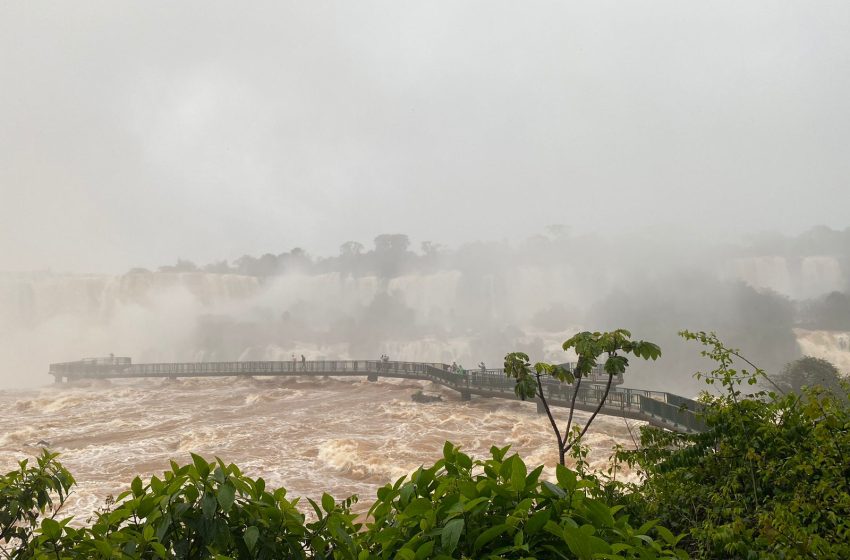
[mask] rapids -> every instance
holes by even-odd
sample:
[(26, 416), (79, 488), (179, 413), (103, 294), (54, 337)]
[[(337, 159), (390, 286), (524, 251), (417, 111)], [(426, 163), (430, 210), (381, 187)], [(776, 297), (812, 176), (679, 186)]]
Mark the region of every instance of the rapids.
[[(534, 403), (483, 398), (462, 402), (454, 392), (421, 382), (386, 380), (373, 383), (353, 378), (337, 379), (224, 378), (220, 379), (148, 380), (92, 383), (8, 391), (0, 395), (0, 420), (5, 429), (0, 438), (0, 468), (10, 470), (18, 459), (39, 453), (38, 441), (47, 442), (79, 481), (65, 513), (82, 521), (109, 496), (122, 492), (137, 473), (147, 477), (168, 468), (169, 461), (190, 462), (189, 451), (235, 463), (251, 476), (263, 476), (271, 486), (286, 486), (290, 496), (319, 497), (326, 491), (339, 498), (354, 494), (361, 496), (360, 511), (367, 509), (378, 487), (439, 458), (444, 440), (451, 440), (476, 457), (484, 457), (491, 445), (510, 445), (530, 463), (553, 467), (558, 459), (546, 416), (537, 415)], [(590, 461), (593, 468), (606, 468), (613, 445), (632, 446), (630, 431), (637, 435), (638, 422), (599, 416), (586, 438), (592, 449)], [(444, 401), (420, 405), (409, 400), (412, 393), (420, 389), (440, 393)]]

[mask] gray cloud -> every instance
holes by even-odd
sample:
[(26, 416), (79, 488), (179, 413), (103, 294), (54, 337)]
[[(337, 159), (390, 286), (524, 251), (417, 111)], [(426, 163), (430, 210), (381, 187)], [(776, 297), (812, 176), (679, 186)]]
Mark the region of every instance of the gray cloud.
[(546, 223), (570, 223), (574, 231), (624, 231), (662, 225), (716, 235), (770, 229), (792, 234), (817, 223), (846, 227), (850, 170), (850, 72), (850, 6), (846, 2), (578, 3), (546, 2), (275, 2), (238, 5), (218, 1), (132, 4), (100, 2), (50, 4), (4, 2), (0, 7), (0, 252), (4, 267), (114, 271), (188, 258), (204, 261), (299, 247), (329, 254), (344, 239), (370, 240), (377, 232), (398, 231), (444, 243), (526, 236)]

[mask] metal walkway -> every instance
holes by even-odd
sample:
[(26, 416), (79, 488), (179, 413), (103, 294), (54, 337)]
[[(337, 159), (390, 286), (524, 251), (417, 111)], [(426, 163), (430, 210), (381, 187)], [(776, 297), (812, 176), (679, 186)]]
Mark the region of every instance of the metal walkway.
[[(384, 361), (259, 361), (132, 364), (129, 358), (110, 357), (51, 364), (49, 372), (57, 383), (82, 379), (109, 379), (244, 376), (364, 376), (372, 382), (382, 377), (430, 381), (459, 392), (465, 401), (475, 396), (516, 399), (513, 380), (508, 378), (502, 369), (474, 370), (460, 374), (452, 372), (448, 365), (439, 363)], [(701, 410), (700, 403), (674, 394), (612, 386), (600, 414), (645, 421), (656, 426), (680, 432), (702, 431), (705, 427), (697, 412)], [(605, 374), (599, 370), (583, 382), (576, 397), (576, 409), (591, 412), (596, 409), (604, 393)], [(544, 383), (544, 395), (551, 406), (568, 407), (573, 395), (573, 386), (546, 379)], [(542, 405), (538, 402), (538, 412), (542, 412)], [(621, 377), (615, 382), (623, 383)]]

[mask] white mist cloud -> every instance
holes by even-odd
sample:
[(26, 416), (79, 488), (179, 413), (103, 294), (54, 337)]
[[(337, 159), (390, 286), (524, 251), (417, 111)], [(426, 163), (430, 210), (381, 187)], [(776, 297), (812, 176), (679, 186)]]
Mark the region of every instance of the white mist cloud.
[(716, 2), (701, 4), (657, 0), (644, 4), (549, 2), (261, 2), (237, 6), (222, 2), (117, 4), (103, 0), (79, 4), (2, 3), (0, 13), (0, 247), (1, 269), (123, 270), (135, 265), (152, 266), (181, 257), (201, 261), (301, 247), (328, 254), (344, 239), (367, 241), (379, 232), (398, 231), (443, 243), (525, 236), (547, 223), (570, 223), (576, 231), (621, 231), (663, 224), (712, 236), (768, 229), (794, 233), (817, 223), (845, 227), (850, 175), (850, 76), (848, 72), (850, 7), (846, 2)]

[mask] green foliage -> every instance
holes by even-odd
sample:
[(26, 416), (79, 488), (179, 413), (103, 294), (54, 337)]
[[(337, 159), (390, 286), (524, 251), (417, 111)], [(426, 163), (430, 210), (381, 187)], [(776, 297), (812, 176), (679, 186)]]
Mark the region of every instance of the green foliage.
[[(536, 398), (542, 403), (556, 437), (560, 464), (564, 466), (567, 453), (582, 454), (576, 447), (605, 403), (615, 376), (623, 374), (629, 364), (628, 353), (640, 358), (655, 360), (662, 354), (657, 344), (645, 341), (632, 341), (630, 332), (624, 329), (608, 332), (580, 332), (563, 343), (563, 351), (574, 349), (577, 355), (577, 361), (571, 372), (562, 366), (543, 362), (535, 363), (532, 369), (529, 356), (521, 351), (505, 355), (504, 368), (506, 375), (516, 381), (514, 392), (522, 400)], [(589, 377), (604, 355), (602, 369), (608, 376), (606, 387), (597, 407), (583, 428), (573, 429), (572, 422), (575, 409), (575, 401), (582, 379)], [(573, 395), (565, 428), (559, 427), (551, 411), (543, 389), (543, 380), (551, 378), (561, 383), (574, 384)]]
[[(318, 502), (308, 500), (314, 514), (309, 521), (296, 507), (298, 500), (287, 500), (285, 489), (267, 490), (263, 480), (245, 477), (236, 466), (192, 456), (192, 463), (182, 466), (172, 463), (171, 470), (146, 482), (136, 477), (128, 490), (98, 513), (91, 526), (73, 527), (70, 519), (32, 518), (27, 522), (35, 531), (34, 537), (17, 541), (6, 557), (26, 559), (316, 559), (364, 560), (405, 559), (572, 559), (685, 558), (686, 554), (677, 548), (680, 537), (651, 521), (635, 528), (620, 506), (607, 503), (598, 482), (558, 465), (556, 482), (541, 481), (542, 465), (530, 470), (517, 454), (508, 455), (508, 448), (492, 448), (489, 460), (474, 460), (447, 441), (440, 461), (380, 489), (364, 528), (350, 511), (354, 499), (337, 501), (325, 493)], [(64, 472), (50, 454), (49, 464)]]
[(518, 454), (508, 455), (508, 448), (492, 448), (490, 460), (474, 460), (447, 441), (444, 447), (444, 458), (430, 467), (422, 467), (412, 474), (378, 490), (378, 499), (369, 511), (372, 519), (363, 535), (369, 560), (438, 558), (502, 559), (633, 558), (684, 557), (684, 552), (675, 550), (679, 539), (653, 522), (634, 528), (620, 506), (612, 506), (598, 498), (602, 491), (597, 481), (579, 478), (578, 473), (557, 465), (557, 483), (539, 480), (543, 466), (529, 470)]
[(181, 466), (172, 462), (171, 470), (144, 483), (138, 476), (132, 481), (130, 490), (117, 497), (117, 506), (99, 512), (93, 525), (82, 528), (72, 528), (66, 519), (60, 522), (44, 519), (39, 534), (20, 558), (56, 558), (197, 559), (223, 559), (334, 558), (355, 560), (357, 553), (352, 537), (360, 527), (350, 511), (354, 498), (337, 502), (327, 495), (323, 496), (320, 505), (310, 501), (316, 519), (309, 522), (296, 507), (298, 500), (287, 500), (285, 489), (267, 490), (263, 478), (253, 479), (242, 474), (236, 465), (226, 465), (221, 460), (211, 463), (193, 453), (192, 463)]
[(17, 551), (26, 549), (33, 537), (33, 533), (39, 526), (39, 519), (49, 510), (51, 517), (42, 520), (50, 531), (55, 531), (58, 524), (52, 518), (61, 508), (68, 496), (70, 490), (75, 482), (73, 476), (56, 460), (57, 454), (45, 450), (36, 459), (36, 465), (32, 466), (27, 458), (19, 462), (19, 468), (0, 477), (0, 552), (6, 557), (17, 558), (19, 554), (5, 550)]
[(842, 380), (836, 366), (825, 360), (809, 356), (805, 356), (786, 365), (776, 380), (778, 386), (787, 391), (801, 394), (804, 387), (813, 387), (818, 386), (839, 396), (847, 397), (847, 391), (842, 385)]
[[(645, 480), (641, 485), (632, 485), (625, 498), (632, 515), (658, 518), (675, 532), (688, 533), (683, 543), (697, 558), (850, 558), (850, 419), (845, 402), (828, 393), (815, 391), (784, 395), (763, 391), (743, 394), (743, 387), (757, 388), (759, 381), (769, 381), (763, 371), (749, 363), (738, 351), (725, 346), (714, 334), (683, 332), (681, 336), (704, 344), (703, 354), (715, 361), (714, 371), (697, 374), (708, 383), (724, 389), (719, 395), (704, 394), (706, 432), (697, 434), (675, 434), (647, 426), (641, 429), (641, 449), (630, 452), (619, 452), (618, 456), (637, 467)], [(735, 366), (741, 360), (745, 367)]]

